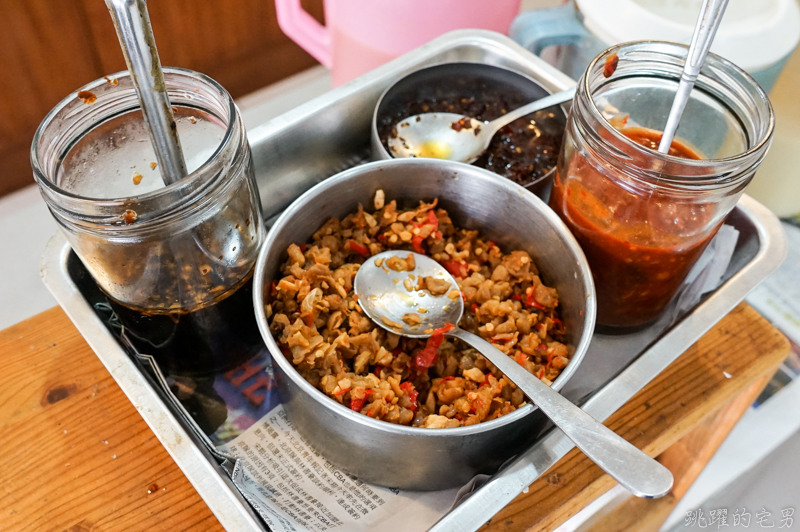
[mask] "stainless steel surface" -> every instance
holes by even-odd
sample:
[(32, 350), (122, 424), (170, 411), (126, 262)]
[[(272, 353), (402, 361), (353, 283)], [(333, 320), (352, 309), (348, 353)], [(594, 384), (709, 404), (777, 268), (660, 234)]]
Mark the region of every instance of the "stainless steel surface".
[(566, 334), (565, 343), (575, 349), (570, 363), (553, 384), (553, 390), (560, 390), (576, 371), (589, 344), (594, 323), (595, 303), (593, 284), (581, 250), (560, 219), (541, 200), (523, 188), (486, 170), (455, 162), (430, 159), (405, 159), (375, 162), (348, 170), (317, 185), (292, 204), (273, 225), (259, 256), (254, 276), (254, 304), (261, 333), (273, 356), (273, 365), (284, 406), (298, 431), (331, 462), (366, 482), (415, 490), (433, 490), (462, 485), (479, 472), (490, 473), (532, 442), (547, 421), (532, 404), (497, 419), (467, 427), (432, 430), (391, 424), (362, 415), (334, 401), (306, 381), (285, 357), (272, 336), (264, 310), (265, 291), (280, 274), (280, 267), (289, 244), (307, 241), (329, 217), (342, 217), (371, 202), (376, 190), (383, 189), (386, 199), (416, 205), (419, 200), (437, 198), (457, 226), (477, 230), (506, 249), (527, 250), (547, 283), (558, 290)]
[[(421, 157), (432, 157), (470, 163), (476, 161), (488, 147), (495, 134), (502, 128), (520, 118), (541, 110), (571, 101), (575, 94), (574, 87), (529, 103), (491, 121), (482, 121), (455, 113), (425, 113), (404, 119), (397, 124), (398, 135), (388, 137), (389, 153), (393, 158)], [(469, 120), (470, 127), (456, 128), (452, 125), (463, 120)]]
[(720, 22), (727, 6), (728, 0), (704, 0), (693, 34), (684, 68), (679, 83), (658, 148), (659, 152), (666, 154), (669, 150), (690, 95), (711, 46)]
[[(596, 391), (583, 406), (583, 410), (599, 421), (604, 421), (628, 401), (651, 380), (672, 363), (723, 316), (734, 308), (754, 288), (784, 261), (787, 251), (786, 237), (780, 222), (772, 212), (748, 196), (744, 194), (727, 222), (735, 221), (740, 232), (739, 257), (735, 256), (729, 268), (726, 282), (701, 304), (642, 351), (637, 351), (633, 362), (614, 378)], [(433, 526), (429, 532), (474, 532), (568, 453), (575, 446), (560, 430), (554, 430), (542, 438)], [(621, 345), (613, 338), (596, 335), (582, 369), (587, 370), (593, 355), (613, 354)], [(752, 258), (743, 265), (740, 261), (740, 257), (752, 253)]]
[[(442, 328), (449, 324), (458, 325), (463, 314), (464, 304), (456, 281), (439, 263), (427, 256), (407, 251), (391, 250), (372, 256), (361, 265), (354, 279), (354, 292), (358, 297), (359, 305), (375, 323), (391, 332), (409, 337), (422, 338), (430, 337), (434, 329)], [(435, 297), (427, 290), (408, 290), (404, 284), (409, 282), (416, 286), (417, 281), (425, 277), (431, 277), (448, 281), (451, 285), (446, 292)], [(392, 257), (405, 259), (409, 256), (413, 256), (415, 267), (412, 271), (396, 271), (386, 266), (386, 261)], [(419, 325), (412, 325), (404, 321), (403, 316), (412, 312), (423, 320)]]
[(155, 42), (145, 0), (105, 0), (111, 15), (126, 62), (134, 83), (162, 177), (167, 185), (177, 182), (188, 174), (178, 134)]
[[(380, 94), (395, 81), (417, 69), (437, 63), (457, 61), (481, 62), (514, 70), (535, 79), (553, 93), (576, 83), (505, 37), (485, 31), (469, 30), (450, 33), (360, 78), (250, 131), (250, 137), (265, 215), (272, 217), (314, 184), (339, 171), (362, 162), (369, 152), (370, 120)], [(599, 421), (607, 418), (673, 361), (778, 266), (785, 254), (785, 236), (774, 214), (745, 195), (726, 221), (740, 231), (740, 236), (724, 285), (675, 325), (667, 320), (637, 334), (614, 337), (595, 335), (580, 368), (561, 393), (572, 399), (583, 400), (595, 391), (583, 408)], [(100, 320), (70, 274), (66, 263), (71, 251), (63, 236), (56, 235), (42, 257), (41, 273), (44, 282), (134, 405), (227, 530), (264, 530), (254, 513), (178, 414), (166, 406), (153, 382), (133, 363), (104, 323)], [(568, 452), (574, 445), (557, 429), (548, 434), (445, 517), (432, 530), (468, 531), (477, 529)]]
[[(459, 327), (465, 305), (457, 289), (458, 283), (438, 262), (424, 255), (402, 251), (388, 251), (369, 258), (359, 269), (353, 282), (361, 309), (378, 325), (390, 332), (416, 338), (430, 337), (435, 329), (455, 326), (443, 335), (458, 338), (475, 348), (505, 375), (513, 383), (593, 461), (634, 495), (646, 498), (656, 498), (665, 495), (672, 487), (673, 479), (670, 471), (597, 421), (552, 389), (507, 355), (480, 337)], [(428, 291), (408, 290), (403, 284), (412, 275), (417, 279), (431, 276), (451, 283), (446, 293), (434, 296)], [(404, 258), (413, 256), (415, 268), (400, 272), (387, 268), (386, 263), (391, 257)], [(403, 319), (407, 313), (414, 313), (422, 317), (422, 324), (411, 325)], [(455, 291), (455, 297), (450, 297), (450, 290)], [(421, 306), (426, 312), (417, 314)]]

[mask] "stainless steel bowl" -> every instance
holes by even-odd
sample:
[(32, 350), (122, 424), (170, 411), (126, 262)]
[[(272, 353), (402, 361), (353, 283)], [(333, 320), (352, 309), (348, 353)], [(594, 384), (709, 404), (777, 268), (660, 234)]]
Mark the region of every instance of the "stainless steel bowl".
[(478, 473), (490, 473), (537, 438), (547, 421), (534, 405), (528, 405), (500, 418), (473, 426), (445, 429), (426, 429), (395, 425), (363, 416), (330, 399), (302, 378), (282, 353), (271, 334), (263, 307), (271, 281), (280, 275), (279, 267), (290, 244), (307, 242), (315, 231), (330, 217), (342, 218), (362, 204), (371, 206), (375, 190), (384, 189), (387, 200), (396, 199), (401, 206), (437, 197), (457, 226), (476, 229), (506, 249), (524, 249), (530, 253), (547, 283), (559, 290), (562, 318), (568, 332), (566, 344), (575, 348), (571, 362), (552, 385), (558, 391), (572, 377), (586, 352), (594, 326), (596, 306), (592, 278), (582, 251), (564, 224), (539, 198), (512, 182), (480, 168), (454, 162), (431, 159), (406, 159), (374, 162), (347, 170), (318, 184), (295, 201), (273, 225), (259, 254), (254, 277), (254, 306), (261, 333), (273, 357), (276, 380), (290, 420), (306, 440), (334, 464), (365, 481), (382, 485), (417, 490), (435, 490), (462, 485)]
[[(485, 100), (491, 94), (498, 93), (507, 98), (511, 110), (552, 93), (530, 77), (508, 69), (483, 63), (454, 62), (439, 64), (418, 70), (397, 81), (382, 94), (374, 110), (371, 128), (371, 151), (373, 160), (388, 160), (393, 158), (380, 138), (381, 127), (387, 127), (410, 115), (407, 111), (409, 103), (423, 98), (444, 99), (471, 97), (479, 101)], [(555, 168), (524, 186), (545, 200), (549, 195)], [(562, 133), (566, 125), (566, 113), (562, 105), (554, 116), (541, 123), (541, 127), (553, 133)]]

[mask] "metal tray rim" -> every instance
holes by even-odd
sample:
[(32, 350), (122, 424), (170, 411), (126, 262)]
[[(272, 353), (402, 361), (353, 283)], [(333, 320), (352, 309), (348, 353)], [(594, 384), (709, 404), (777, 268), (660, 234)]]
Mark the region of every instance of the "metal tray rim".
[[(158, 390), (152, 387), (95, 314), (67, 274), (66, 259), (71, 248), (62, 234), (58, 232), (49, 242), (42, 256), (40, 272), (45, 284), (175, 461), (226, 529), (256, 531), (264, 530), (258, 518), (221, 468), (198, 442), (196, 438), (166, 406)], [(778, 218), (746, 194), (737, 205), (757, 228), (760, 246), (756, 256), (686, 318), (675, 326), (587, 402), (584, 409), (601, 421), (607, 418), (743, 299), (745, 295), (778, 266), (786, 256), (786, 238)], [(248, 134), (251, 144), (260, 144), (298, 125), (315, 113), (361, 91), (383, 92), (377, 87), (454, 47), (483, 45), (514, 56), (521, 62), (535, 63), (554, 88), (565, 88), (576, 83), (506, 37), (490, 32), (478, 30), (460, 30), (444, 36), (366, 75), (251, 130)], [(501, 509), (571, 448), (571, 442), (556, 429), (439, 521), (431, 530), (477, 530), (487, 518)]]

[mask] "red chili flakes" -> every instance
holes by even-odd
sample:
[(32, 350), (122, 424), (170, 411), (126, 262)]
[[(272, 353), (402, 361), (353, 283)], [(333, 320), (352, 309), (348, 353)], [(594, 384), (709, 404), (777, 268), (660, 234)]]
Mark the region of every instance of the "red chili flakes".
[(413, 384), (410, 382), (404, 382), (400, 384), (400, 388), (404, 390), (408, 396), (411, 404), (411, 409), (416, 412), (418, 408), (418, 404), (417, 400), (419, 393), (414, 388)]
[(615, 72), (618, 65), (619, 59), (617, 53), (613, 53), (605, 58), (605, 61), (603, 73), (604, 77), (608, 78), (612, 76)]
[(458, 278), (464, 278), (468, 277), (469, 273), (469, 265), (465, 262), (461, 262), (446, 260), (448, 261), (442, 261), (441, 265), (452, 275)]
[(434, 330), (432, 334), (428, 339), (426, 345), (416, 356), (414, 360), (415, 366), (420, 369), (426, 369), (435, 364), (438, 357), (438, 350), (444, 339), (444, 334), (455, 327), (453, 324), (448, 323), (444, 326)]
[(368, 248), (362, 244), (357, 243), (353, 240), (349, 240), (345, 245), (345, 249), (357, 253), (365, 258), (369, 258), (371, 254)]
[(374, 390), (365, 390), (365, 394), (363, 398), (359, 399), (355, 398), (351, 398), (350, 407), (352, 411), (360, 412), (366, 402), (368, 397), (374, 393)]
[(90, 91), (80, 91), (77, 95), (83, 102), (88, 105), (94, 103), (97, 98), (95, 94)]
[(471, 129), (472, 127), (471, 121), (469, 117), (464, 117), (451, 124), (451, 128), (456, 131), (459, 132), (464, 129)]

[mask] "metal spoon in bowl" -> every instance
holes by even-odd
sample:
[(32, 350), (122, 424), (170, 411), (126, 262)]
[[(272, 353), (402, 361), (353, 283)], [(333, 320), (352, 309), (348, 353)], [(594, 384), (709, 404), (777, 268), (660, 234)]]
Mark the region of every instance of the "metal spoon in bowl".
[[(355, 277), (354, 288), (359, 304), (366, 314), (381, 327), (399, 335), (416, 338), (429, 338), (434, 330), (454, 325), (445, 335), (458, 338), (475, 348), (493, 364), (554, 422), (587, 456), (633, 494), (645, 498), (654, 498), (666, 495), (674, 482), (670, 471), (603, 425), (531, 374), (524, 368), (490, 343), (457, 326), (464, 312), (464, 305), (456, 281), (438, 262), (421, 254), (395, 250), (381, 253), (370, 258), (362, 265)], [(430, 276), (451, 284), (442, 295), (434, 296), (428, 291), (408, 290), (409, 282), (416, 286), (419, 278)], [(415, 267), (412, 271), (396, 271), (390, 268), (389, 258), (406, 259), (409, 255), (413, 256)], [(410, 319), (412, 313), (422, 321), (416, 325), (417, 318)]]
[(468, 163), (475, 162), (487, 148), (496, 132), (503, 127), (520, 118), (537, 111), (572, 100), (575, 94), (575, 87), (567, 90), (542, 98), (512, 111), (490, 122), (483, 122), (476, 119), (455, 113), (425, 113), (409, 117), (397, 124), (395, 133), (388, 140), (390, 154), (395, 158), (418, 157), (428, 157), (446, 159)]

